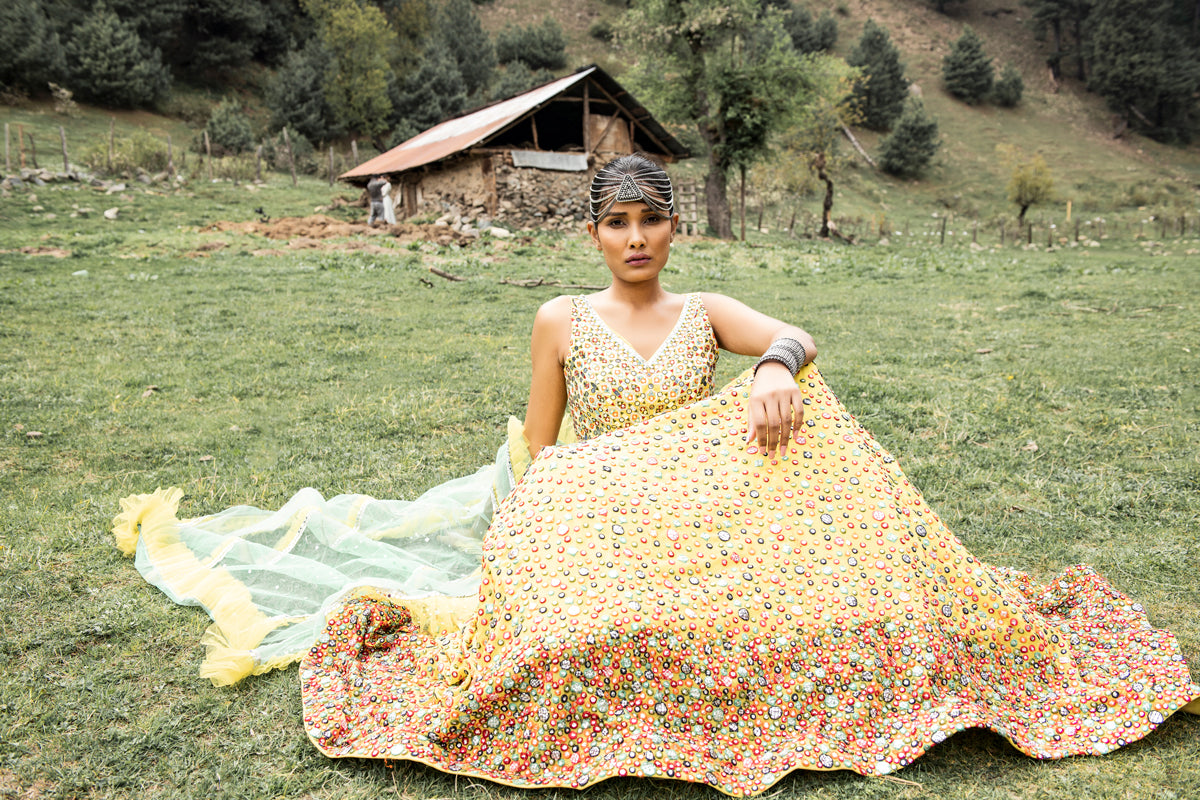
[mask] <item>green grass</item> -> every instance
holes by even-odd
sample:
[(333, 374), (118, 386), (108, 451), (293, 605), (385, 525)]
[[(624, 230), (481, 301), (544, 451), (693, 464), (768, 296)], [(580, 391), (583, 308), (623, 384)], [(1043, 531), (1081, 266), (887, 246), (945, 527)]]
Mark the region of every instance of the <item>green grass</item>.
[[(536, 307), (559, 290), (502, 285), (500, 279), (542, 277), (567, 283), (600, 283), (604, 269), (581, 237), (535, 236), (459, 249), (372, 239), (384, 250), (368, 253), (325, 249), (255, 257), (282, 244), (246, 234), (202, 232), (212, 221), (251, 219), (260, 204), (274, 217), (310, 212), (331, 199), (325, 183), (274, 178), (266, 188), (198, 183), (167, 195), (134, 187), (121, 198), (67, 183), (1, 198), (0, 265), (0, 707), (0, 793), (21, 797), (571, 798), (571, 791), (519, 791), (407, 764), (325, 760), (304, 738), (294, 669), (218, 690), (196, 677), (206, 616), (168, 603), (114, 548), (108, 529), (120, 496), (174, 484), (185, 489), (184, 515), (199, 515), (241, 502), (276, 507), (301, 486), (404, 498), (491, 461), (509, 414), (521, 415), (526, 397), (528, 331)], [(1200, 663), (1200, 459), (1200, 283), (1188, 240), (1167, 247), (1105, 242), (1100, 247), (972, 250), (968, 245), (844, 248), (811, 242), (678, 242), (665, 278), (671, 289), (721, 291), (809, 329), (820, 343), (822, 371), (844, 401), (897, 457), (937, 510), (978, 556), (1048, 578), (1070, 563), (1088, 562), (1146, 605), (1155, 624), (1172, 628), (1191, 663)], [(1021, 755), (995, 734), (976, 731), (955, 736), (891, 779), (804, 772), (785, 779), (771, 795), (784, 798), (1185, 798), (1200, 795), (1200, 720), (1179, 714), (1146, 740), (1106, 757), (1041, 763)], [(587, 798), (716, 798), (710, 789), (651, 780), (611, 780), (582, 793)], [(30, 244), (71, 251), (62, 259), (10, 252)], [(427, 273), (430, 264), (467, 278), (455, 284)], [(740, 371), (746, 359), (722, 361), (722, 378)], [(122, 208), (116, 221), (98, 215), (110, 203)]]

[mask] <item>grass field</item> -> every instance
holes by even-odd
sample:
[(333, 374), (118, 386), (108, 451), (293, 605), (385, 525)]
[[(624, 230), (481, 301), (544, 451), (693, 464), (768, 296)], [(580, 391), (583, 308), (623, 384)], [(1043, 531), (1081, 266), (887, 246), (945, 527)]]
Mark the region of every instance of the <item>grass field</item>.
[[(196, 678), (206, 616), (171, 603), (143, 582), (107, 532), (121, 496), (170, 485), (184, 488), (184, 516), (242, 503), (277, 506), (301, 486), (403, 498), (491, 461), (509, 415), (524, 411), (529, 326), (538, 304), (562, 290), (504, 285), (506, 278), (602, 284), (604, 268), (580, 237), (528, 236), (460, 249), (374, 238), (372, 250), (312, 249), (256, 257), (253, 252), (282, 246), (248, 234), (203, 232), (214, 221), (308, 213), (331, 200), (327, 185), (312, 180), (259, 187), (196, 183), (174, 193), (135, 189), (111, 197), (71, 183), (0, 197), (0, 649), (0, 797), (570, 798), (572, 791), (524, 791), (448, 776), (412, 764), (325, 760), (304, 738), (294, 668), (219, 690)], [(897, 457), (953, 529), (979, 556), (1048, 578), (1076, 561), (1091, 563), (1176, 633), (1191, 664), (1200, 662), (1200, 292), (1195, 239), (1059, 248), (929, 246), (845, 247), (766, 239), (747, 246), (692, 239), (678, 242), (665, 278), (670, 289), (721, 291), (808, 328), (820, 342), (822, 371), (843, 400)], [(1107, 757), (1041, 763), (1021, 755), (996, 734), (974, 731), (957, 735), (891, 779), (871, 779), (845, 773), (802, 773), (786, 778), (769, 796), (784, 798), (1186, 798), (1200, 796), (1200, 719), (1177, 714), (1146, 740)], [(612, 780), (579, 794), (588, 798), (716, 798), (711, 790), (663, 781)], [(726, 358), (720, 376), (738, 373), (746, 360)], [(451, 283), (427, 272), (430, 265), (466, 278)], [(66, 255), (27, 255), (23, 246)], [(99, 212), (118, 205), (116, 221)]]

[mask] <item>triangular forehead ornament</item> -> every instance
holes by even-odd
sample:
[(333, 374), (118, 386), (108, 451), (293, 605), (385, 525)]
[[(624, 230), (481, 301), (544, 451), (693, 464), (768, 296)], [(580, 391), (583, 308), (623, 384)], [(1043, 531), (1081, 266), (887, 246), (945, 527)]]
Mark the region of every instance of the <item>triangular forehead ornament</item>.
[(627, 173), (624, 176), (615, 198), (615, 202), (619, 202), (646, 201), (644, 194), (632, 176)]

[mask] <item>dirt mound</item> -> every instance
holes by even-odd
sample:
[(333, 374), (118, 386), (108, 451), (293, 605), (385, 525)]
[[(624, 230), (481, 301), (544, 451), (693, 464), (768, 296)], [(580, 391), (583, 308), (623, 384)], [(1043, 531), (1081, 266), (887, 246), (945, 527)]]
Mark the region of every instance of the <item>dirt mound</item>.
[(312, 241), (324, 239), (390, 236), (402, 242), (421, 241), (430, 241), (441, 245), (470, 243), (474, 238), (455, 231), (446, 226), (409, 224), (383, 225), (372, 227), (364, 223), (349, 222), (318, 214), (305, 217), (291, 217), (274, 220), (238, 222), (220, 221), (206, 227), (201, 232), (238, 232), (258, 235), (275, 240), (304, 241), (305, 248), (325, 246), (321, 244), (314, 245)]

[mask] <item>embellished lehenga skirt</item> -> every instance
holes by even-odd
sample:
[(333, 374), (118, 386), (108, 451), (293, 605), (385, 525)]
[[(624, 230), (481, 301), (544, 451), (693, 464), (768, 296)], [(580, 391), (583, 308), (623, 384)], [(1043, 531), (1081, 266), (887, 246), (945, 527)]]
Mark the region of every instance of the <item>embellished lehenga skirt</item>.
[[(323, 602), (297, 636), (313, 637), (299, 667), (305, 728), (318, 749), (331, 756), (414, 760), (448, 771), (518, 786), (583, 786), (617, 775), (666, 777), (706, 783), (733, 795), (759, 794), (793, 769), (846, 769), (873, 776), (893, 772), (957, 731), (979, 726), (999, 732), (1026, 754), (1041, 758), (1105, 753), (1141, 737), (1200, 695), (1172, 635), (1149, 624), (1145, 611), (1086, 566), (1073, 566), (1043, 587), (1021, 573), (980, 563), (942, 523), (887, 452), (862, 428), (809, 366), (797, 379), (805, 398), (805, 435), (787, 458), (773, 461), (744, 444), (748, 374), (714, 396), (624, 430), (543, 451), (510, 491), (483, 490), (496, 507), (482, 540), (442, 527), (442, 546), (464, 555), (446, 569), (430, 554), (427, 572), (445, 585), (414, 590), (409, 567), (396, 583), (358, 578)], [(165, 508), (161, 528), (183, 528)]]

